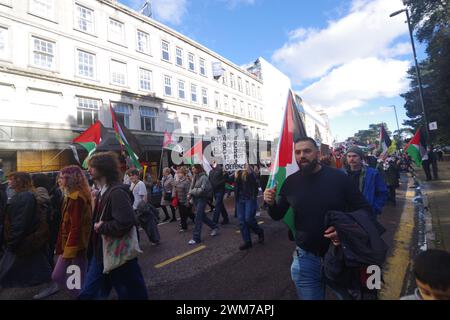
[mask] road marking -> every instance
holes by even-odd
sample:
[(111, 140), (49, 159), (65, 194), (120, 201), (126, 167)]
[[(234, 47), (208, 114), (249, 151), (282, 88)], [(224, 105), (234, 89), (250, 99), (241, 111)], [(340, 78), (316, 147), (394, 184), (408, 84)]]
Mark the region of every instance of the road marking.
[(175, 262), (184, 258), (188, 256), (198, 252), (205, 249), (207, 247), (204, 245), (202, 245), (192, 250), (185, 253), (172, 258), (162, 262), (162, 263), (155, 265), (154, 267), (158, 269), (163, 267), (171, 263)]
[(415, 196), (415, 192), (411, 190), (406, 192), (406, 199), (400, 219), (399, 227), (395, 235), (393, 243), (396, 244), (391, 255), (385, 264), (385, 270), (383, 276), (384, 280), (384, 284), (380, 293), (380, 298), (383, 300), (397, 300), (400, 298), (401, 292), (404, 282), (407, 269), (410, 263), (410, 249), (414, 226), (414, 217), (415, 209), (412, 200)]

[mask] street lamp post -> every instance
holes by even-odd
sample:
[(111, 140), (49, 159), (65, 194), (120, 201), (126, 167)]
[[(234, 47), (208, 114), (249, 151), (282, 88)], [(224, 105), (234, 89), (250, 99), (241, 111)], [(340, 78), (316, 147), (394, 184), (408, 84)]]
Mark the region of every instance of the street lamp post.
[(396, 110), (396, 106), (394, 105), (389, 106), (394, 108), (394, 109), (396, 120), (397, 127), (398, 131), (398, 134), (400, 134), (400, 130), (399, 125), (398, 118)]
[(399, 125), (398, 118), (396, 110), (396, 105), (392, 105), (389, 107), (393, 107), (394, 109), (396, 119), (397, 129), (398, 135), (398, 139), (397, 143), (401, 145), (400, 133), (400, 129)]
[(422, 85), (420, 70), (418, 65), (416, 51), (413, 36), (413, 31), (411, 25), (409, 13), (409, 11), (405, 8), (406, 9), (399, 10), (389, 15), (391, 16), (389, 17), (393, 17), (403, 12), (407, 13), (406, 14), (409, 31), (410, 37), (413, 53), (415, 64), (416, 74), (418, 82), (419, 88), (419, 92), (422, 110), (425, 123), (425, 127), (427, 136), (427, 140), (431, 143), (431, 137), (428, 126), (428, 122), (424, 103)]

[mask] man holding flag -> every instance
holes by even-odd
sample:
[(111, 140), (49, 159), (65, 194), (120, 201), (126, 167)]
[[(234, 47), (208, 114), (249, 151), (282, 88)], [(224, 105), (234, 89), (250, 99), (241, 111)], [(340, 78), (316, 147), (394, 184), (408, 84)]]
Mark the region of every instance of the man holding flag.
[(339, 237), (334, 227), (325, 227), (325, 216), (330, 210), (349, 212), (361, 209), (371, 213), (370, 206), (348, 176), (344, 172), (328, 167), (324, 167), (319, 164), (320, 152), (315, 140), (304, 135), (304, 128), (299, 115), (299, 110), (290, 91), (288, 98), (280, 140), (277, 154), (268, 186), (264, 193), (264, 200), (269, 207), (269, 215), (275, 220), (285, 219), (293, 235), (297, 246), (293, 255), (294, 259), (291, 268), (291, 276), (297, 288), (297, 292), (300, 299), (309, 300), (323, 300), (325, 296), (325, 280), (322, 270), (322, 261), (331, 241), (336, 246), (340, 245)]

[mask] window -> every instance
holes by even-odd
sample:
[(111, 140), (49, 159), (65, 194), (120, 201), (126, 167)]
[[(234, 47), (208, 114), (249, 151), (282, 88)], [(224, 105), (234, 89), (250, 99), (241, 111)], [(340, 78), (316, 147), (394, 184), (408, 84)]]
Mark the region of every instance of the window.
[(161, 45), (162, 49), (162, 59), (166, 61), (170, 61), (170, 51), (169, 53), (170, 47), (169, 42), (163, 40)]
[(225, 85), (228, 85), (227, 73), (228, 72), (224, 71), (222, 79), (222, 83)]
[(251, 91), (253, 99), (254, 98), (256, 98), (256, 87), (253, 83), (252, 85), (252, 91)]
[(259, 101), (260, 100), (262, 100), (261, 89), (258, 85), (257, 89), (257, 93)]
[(254, 127), (250, 127), (250, 131), (252, 136), (254, 137), (255, 135), (255, 128)]
[(206, 121), (205, 128), (205, 134), (206, 136), (210, 136), (211, 132), (211, 130), (213, 127), (213, 119), (211, 118), (205, 118), (205, 123)]
[(241, 92), (243, 92), (242, 84), (242, 80), (241, 77), (238, 77), (238, 90)]
[(232, 103), (233, 114), (237, 114), (237, 99), (235, 98), (233, 98)]
[(126, 128), (130, 128), (130, 123), (131, 107), (129, 104), (121, 103), (112, 103), (113, 108), (116, 114), (116, 120), (121, 120), (123, 124), (124, 124)]
[(184, 100), (186, 98), (185, 95), (185, 82), (181, 80), (179, 80), (178, 83), (178, 94), (179, 98)]
[(206, 88), (202, 88), (202, 104), (204, 105), (208, 105), (208, 93)]
[(125, 43), (125, 28), (123, 23), (116, 20), (110, 18), (109, 23), (109, 40), (117, 44), (124, 45)]
[(189, 53), (188, 56), (188, 69), (193, 72), (195, 72), (195, 68), (194, 55), (191, 53)]
[(99, 100), (81, 97), (78, 97), (77, 112), (77, 124), (80, 126), (90, 126), (98, 120), (99, 108), (100, 101)]
[(127, 68), (126, 63), (123, 63), (119, 61), (113, 60), (111, 60), (110, 70), (111, 72), (111, 82), (118, 85), (125, 86), (127, 83), (127, 78), (126, 80), (127, 72)]
[(30, 12), (39, 16), (50, 19), (54, 20), (54, 1), (52, 0), (31, 0), (30, 3)]
[(55, 69), (55, 56), (54, 58), (55, 43), (50, 41), (35, 37), (33, 37), (33, 64), (38, 67), (49, 69)]
[(171, 96), (172, 94), (172, 90), (171, 77), (169, 76), (164, 76), (164, 94), (167, 96)]
[(230, 87), (234, 89), (235, 87), (235, 77), (233, 73), (230, 73)]
[(141, 130), (146, 131), (155, 131), (156, 126), (157, 110), (156, 108), (148, 107), (144, 106), (140, 106), (141, 127)]
[(8, 29), (3, 27), (0, 27), (0, 58), (7, 58), (8, 54), (8, 51), (7, 53), (9, 42), (9, 38)]
[(215, 108), (216, 110), (220, 110), (221, 108), (220, 103), (220, 99), (219, 94), (220, 93), (216, 92), (214, 94), (214, 102)]
[(254, 106), (254, 118), (255, 120), (259, 120), (258, 110), (257, 106)]
[(240, 101), (240, 114), (241, 116), (245, 116), (245, 108), (244, 101)]
[(252, 109), (251, 104), (248, 104), (248, 108), (247, 109), (248, 113), (248, 117), (250, 120), (253, 116), (252, 113)]
[(148, 70), (141, 68), (139, 70), (139, 86), (140, 90), (147, 91), (152, 91), (152, 72)]
[(262, 139), (266, 139), (266, 129), (262, 129)]
[(225, 112), (229, 112), (230, 111), (229, 106), (229, 99), (227, 95), (224, 95), (224, 110)]
[(191, 101), (195, 103), (197, 103), (198, 102), (197, 97), (197, 86), (195, 84), (191, 84)]
[(172, 132), (175, 131), (176, 116), (176, 112), (171, 111), (167, 111), (166, 128), (168, 132)]
[(200, 74), (204, 76), (206, 76), (206, 73), (205, 60), (201, 58), (199, 60)]
[(194, 134), (198, 135), (200, 130), (199, 131), (200, 120), (201, 122), (201, 117), (199, 116), (194, 116), (193, 118), (194, 130)]
[(150, 36), (148, 33), (138, 30), (137, 31), (137, 51), (142, 52), (140, 53), (150, 54)]
[(246, 94), (249, 95), (250, 95), (250, 86), (249, 81), (246, 81), (246, 85), (245, 90), (246, 88)]
[(90, 78), (94, 78), (95, 74), (94, 75), (95, 63), (95, 55), (81, 50), (77, 50), (78, 60), (78, 75), (81, 76)]
[(263, 121), (264, 121), (264, 114), (263, 109), (264, 108), (260, 107), (260, 120)]
[(178, 47), (176, 49), (176, 65), (182, 67), (183, 67), (183, 49), (182, 49)]
[(94, 33), (94, 14), (93, 10), (90, 9), (85, 7), (78, 4), (75, 4), (76, 8), (75, 11), (76, 17), (75, 28), (81, 31), (83, 31), (89, 33)]
[(192, 133), (192, 126), (190, 122), (190, 118), (189, 114), (183, 113), (181, 113), (181, 120), (180, 118), (183, 127), (183, 131), (187, 133)]

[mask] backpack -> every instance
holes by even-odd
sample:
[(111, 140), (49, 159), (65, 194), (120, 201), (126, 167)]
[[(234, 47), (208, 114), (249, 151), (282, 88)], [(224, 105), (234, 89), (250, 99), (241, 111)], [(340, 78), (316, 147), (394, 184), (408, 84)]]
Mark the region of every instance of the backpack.
[(50, 231), (48, 221), (50, 220), (51, 212), (51, 205), (49, 201), (45, 201), (37, 196), (34, 192), (33, 194), (36, 200), (35, 215), (31, 224), (34, 224), (34, 230), (30, 233), (23, 239), (22, 244), (18, 248), (16, 252), (19, 255), (28, 255), (40, 250), (44, 247), (49, 243), (50, 235)]

